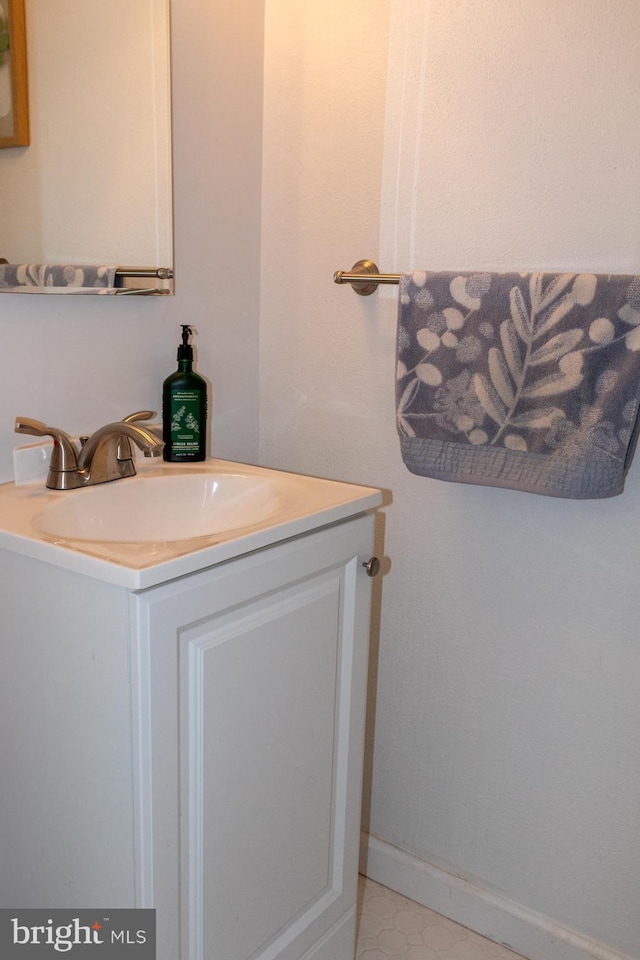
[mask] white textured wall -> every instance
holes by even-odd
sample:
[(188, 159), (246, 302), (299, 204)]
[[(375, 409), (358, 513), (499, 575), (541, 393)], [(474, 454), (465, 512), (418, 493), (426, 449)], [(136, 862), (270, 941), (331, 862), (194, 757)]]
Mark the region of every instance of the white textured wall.
[(12, 447), (21, 440), (12, 431), (16, 414), (35, 417), (77, 434), (141, 408), (160, 409), (162, 381), (174, 368), (181, 323), (191, 322), (197, 329), (199, 371), (213, 382), (212, 453), (229, 458), (256, 460), (258, 417), (258, 330), (263, 14), (262, 0), (248, 0), (232, 5), (221, 0), (172, 0), (175, 242), (176, 296), (171, 298), (30, 296), (0, 296), (3, 372), (0, 382), (0, 482), (12, 479)]
[(543, 267), (549, 270), (570, 270), (582, 265), (593, 271), (632, 272), (640, 268), (640, 179), (636, 174), (640, 160), (640, 134), (636, 121), (640, 76), (639, 5), (633, 0), (393, 0), (386, 104), (381, 251), (389, 270), (427, 263), (434, 269), (484, 268), (501, 270)]
[(386, 290), (366, 299), (332, 283), (332, 272), (362, 257), (377, 258), (383, 271), (410, 267), (640, 271), (640, 6), (632, 0), (338, 0), (267, 0), (261, 335), (261, 458), (276, 466), (383, 486), (393, 499), (384, 511), (387, 570), (379, 632), (373, 774), (366, 823), (372, 832), (404, 851), (466, 877), (582, 936), (630, 956), (640, 958), (640, 810), (640, 590), (640, 462), (634, 463), (624, 496), (607, 502), (567, 502), (507, 491), (442, 483), (414, 477), (401, 465), (393, 409), (395, 295)]

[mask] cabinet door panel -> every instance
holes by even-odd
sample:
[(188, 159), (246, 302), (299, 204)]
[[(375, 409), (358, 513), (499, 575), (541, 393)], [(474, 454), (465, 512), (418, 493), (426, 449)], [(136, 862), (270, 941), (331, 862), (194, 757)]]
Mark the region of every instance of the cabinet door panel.
[(353, 909), (356, 886), (364, 690), (368, 626), (369, 581), (360, 566), (370, 547), (371, 521), (366, 517), (145, 593), (134, 602), (139, 631), (133, 663), (139, 693), (139, 776), (149, 775), (151, 790), (140, 784), (140, 904), (158, 907), (159, 960), (176, 960), (298, 960)]
[(205, 944), (214, 944), (221, 958), (244, 960), (273, 938), (283, 926), (326, 893), (332, 883), (332, 798), (334, 758), (335, 695), (338, 666), (339, 581), (335, 578), (310, 582), (250, 606), (243, 615), (212, 622), (186, 638), (186, 678), (191, 689), (186, 760), (192, 786), (187, 807), (190, 816), (202, 820), (203, 836), (192, 845), (188, 854), (202, 878), (202, 889), (193, 893), (206, 905), (203, 919)]

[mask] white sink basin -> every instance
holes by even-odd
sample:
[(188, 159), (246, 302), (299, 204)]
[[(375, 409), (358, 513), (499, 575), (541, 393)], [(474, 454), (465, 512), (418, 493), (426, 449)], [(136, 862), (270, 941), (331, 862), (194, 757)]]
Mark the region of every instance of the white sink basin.
[(212, 536), (252, 526), (273, 518), (283, 509), (284, 499), (275, 482), (264, 476), (206, 471), (179, 475), (163, 473), (152, 476), (140, 475), (133, 478), (61, 493), (32, 519), (34, 531), (49, 537), (70, 540), (130, 543), (151, 543), (180, 541)]
[(171, 464), (153, 459), (139, 459), (135, 477), (75, 490), (53, 492), (44, 486), (49, 451), (42, 449), (37, 457), (45, 476), (18, 484), (0, 484), (0, 554), (3, 548), (132, 589), (143, 589), (341, 520), (381, 504), (380, 490), (212, 458), (197, 464)]

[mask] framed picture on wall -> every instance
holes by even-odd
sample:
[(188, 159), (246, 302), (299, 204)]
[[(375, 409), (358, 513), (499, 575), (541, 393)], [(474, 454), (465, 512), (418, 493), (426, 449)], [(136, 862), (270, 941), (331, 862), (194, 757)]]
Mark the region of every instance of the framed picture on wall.
[(23, 146), (29, 145), (29, 125), (24, 0), (0, 0), (0, 148)]

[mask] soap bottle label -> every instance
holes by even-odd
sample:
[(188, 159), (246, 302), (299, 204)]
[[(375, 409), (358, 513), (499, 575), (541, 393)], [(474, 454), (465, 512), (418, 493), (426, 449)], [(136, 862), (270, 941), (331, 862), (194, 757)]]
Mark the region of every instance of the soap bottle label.
[(194, 390), (178, 390), (172, 393), (170, 405), (171, 429), (171, 446), (176, 453), (198, 453), (200, 448), (200, 425), (199, 421), (200, 399), (198, 391)]

